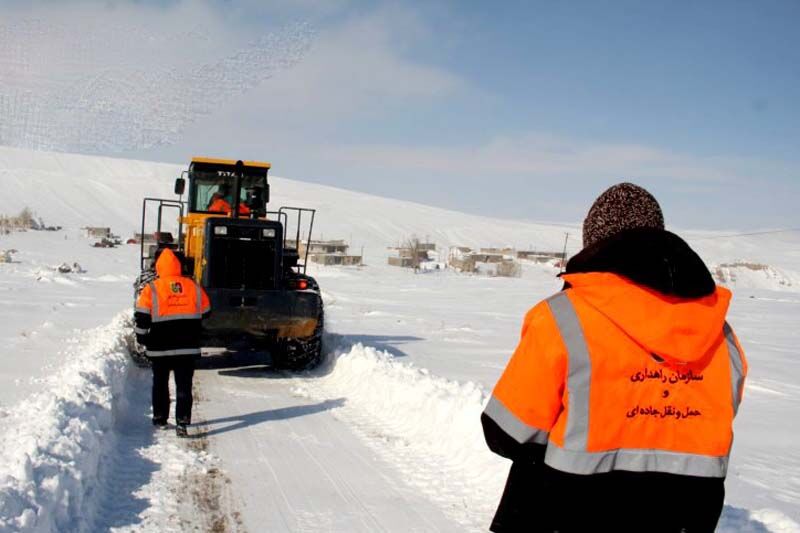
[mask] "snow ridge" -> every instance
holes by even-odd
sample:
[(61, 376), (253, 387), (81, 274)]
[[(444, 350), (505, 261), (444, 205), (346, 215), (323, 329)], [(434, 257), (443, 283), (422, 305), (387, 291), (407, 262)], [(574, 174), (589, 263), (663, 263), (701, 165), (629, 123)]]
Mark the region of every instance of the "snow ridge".
[(64, 357), (69, 361), (50, 381), (50, 387), (20, 403), (13, 413), (0, 413), (0, 513), (0, 531), (56, 531), (73, 530), (93, 504), (93, 489), (96, 483), (103, 453), (109, 443), (107, 435), (112, 426), (115, 399), (123, 389), (129, 367), (125, 332), (130, 330), (130, 311), (119, 313), (108, 325), (81, 334), (85, 342), (72, 341), (72, 346), (65, 350)]
[(508, 463), (489, 452), (484, 443), (479, 418), (488, 396), (479, 385), (471, 382), (462, 383), (431, 375), (427, 370), (396, 361), (391, 354), (359, 343), (352, 345), (332, 339), (339, 347), (333, 350), (320, 376), (295, 387), (293, 392), (299, 396), (318, 399), (347, 398), (345, 404), (334, 411), (336, 416), (347, 423), (387, 462), (396, 466), (410, 484), (441, 505), (450, 518), (457, 522), (464, 531), (485, 531), (505, 481)]

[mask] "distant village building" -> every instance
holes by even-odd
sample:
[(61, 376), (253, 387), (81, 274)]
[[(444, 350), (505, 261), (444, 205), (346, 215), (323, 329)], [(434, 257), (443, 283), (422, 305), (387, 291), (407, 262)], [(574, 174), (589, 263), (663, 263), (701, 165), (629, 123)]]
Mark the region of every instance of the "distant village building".
[(302, 241), (299, 246), (298, 252), (301, 256), (305, 255), (306, 251), (310, 254), (346, 254), (349, 247), (347, 243), (343, 240), (330, 240), (326, 241), (318, 240), (312, 240), (309, 242)]
[(421, 261), (427, 261), (429, 258), (428, 250), (420, 248), (399, 248), (398, 253), (399, 257), (404, 258), (409, 258), (413, 260), (415, 257)]
[(134, 237), (127, 242), (130, 244), (139, 244), (143, 242), (145, 244), (155, 244), (157, 241), (156, 237), (154, 233), (144, 233), (146, 234), (138, 233), (134, 233)]
[(406, 268), (414, 268), (414, 259), (410, 256), (405, 257), (397, 256), (388, 256), (388, 265)]
[(447, 265), (459, 272), (505, 277), (517, 277), (521, 275), (521, 268), (519, 264), (514, 258), (512, 248), (482, 248), (478, 251), (473, 251), (470, 247), (456, 246), (450, 248)]
[(90, 238), (102, 239), (104, 238), (109, 239), (112, 237), (111, 228), (109, 227), (86, 227), (82, 228), (86, 233), (86, 236)]
[(496, 255), (511, 256), (515, 256), (515, 249), (508, 247), (503, 248), (480, 248), (480, 252), (486, 254)]
[(564, 257), (564, 252), (532, 251), (518, 251), (516, 255), (517, 259), (532, 261), (539, 263), (547, 263), (554, 260), (563, 261)]
[[(389, 250), (394, 252), (396, 255), (389, 256), (387, 261), (389, 265), (398, 267), (431, 270), (437, 269), (435, 268), (426, 268), (429, 263), (434, 263), (439, 259), (430, 257), (436, 252), (436, 243), (422, 242), (412, 239), (403, 245), (395, 247), (389, 247)], [(436, 268), (442, 268), (440, 265)]]
[(301, 242), (298, 251), (299, 255), (303, 258), (307, 252), (309, 262), (325, 265), (343, 265), (348, 266), (361, 265), (364, 258), (360, 255), (348, 255), (349, 245), (343, 240), (332, 240), (328, 241), (316, 240), (312, 240), (309, 242)]

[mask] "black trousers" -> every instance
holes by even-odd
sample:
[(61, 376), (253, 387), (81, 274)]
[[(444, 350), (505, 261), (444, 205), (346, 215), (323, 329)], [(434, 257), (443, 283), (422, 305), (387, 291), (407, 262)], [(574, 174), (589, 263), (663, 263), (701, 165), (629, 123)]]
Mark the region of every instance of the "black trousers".
[(153, 420), (157, 422), (166, 422), (169, 415), (170, 398), (169, 393), (169, 381), (170, 371), (173, 371), (176, 390), (176, 424), (190, 424), (193, 399), (192, 392), (192, 382), (194, 371), (194, 356), (175, 356), (152, 357), (153, 384), (152, 391)]
[(652, 472), (645, 473), (621, 471), (590, 475), (576, 475), (555, 470), (546, 465), (513, 462), (505, 490), (490, 530), (496, 533), (577, 533), (610, 531), (616, 533), (713, 533), (723, 509), (725, 491), (723, 478), (708, 478)]

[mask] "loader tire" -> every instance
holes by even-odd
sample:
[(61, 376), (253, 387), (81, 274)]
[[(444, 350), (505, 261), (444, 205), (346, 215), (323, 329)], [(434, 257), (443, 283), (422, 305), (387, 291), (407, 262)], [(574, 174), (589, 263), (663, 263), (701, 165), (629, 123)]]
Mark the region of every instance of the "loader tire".
[(127, 343), (128, 353), (133, 363), (138, 367), (143, 368), (147, 368), (151, 367), (151, 361), (146, 356), (145, 348), (137, 342), (135, 336), (132, 334)]
[(277, 369), (293, 371), (309, 370), (318, 366), (322, 361), (322, 337), (324, 326), (324, 313), (321, 311), (316, 328), (312, 336), (304, 338), (284, 339), (277, 342), (272, 351), (273, 365)]

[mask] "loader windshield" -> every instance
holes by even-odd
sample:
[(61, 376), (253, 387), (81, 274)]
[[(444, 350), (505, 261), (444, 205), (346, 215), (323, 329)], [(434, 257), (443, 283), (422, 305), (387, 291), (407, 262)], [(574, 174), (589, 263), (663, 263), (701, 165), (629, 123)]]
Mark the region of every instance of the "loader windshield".
[[(235, 180), (232, 176), (222, 175), (216, 171), (195, 171), (190, 173), (191, 186), (190, 191), (190, 212), (210, 212), (213, 204), (217, 199), (222, 199), (230, 205), (234, 204), (235, 186)], [(266, 178), (262, 176), (252, 176), (244, 175), (241, 179), (241, 188), (239, 192), (240, 204), (244, 205), (247, 199), (247, 191), (266, 187)]]

